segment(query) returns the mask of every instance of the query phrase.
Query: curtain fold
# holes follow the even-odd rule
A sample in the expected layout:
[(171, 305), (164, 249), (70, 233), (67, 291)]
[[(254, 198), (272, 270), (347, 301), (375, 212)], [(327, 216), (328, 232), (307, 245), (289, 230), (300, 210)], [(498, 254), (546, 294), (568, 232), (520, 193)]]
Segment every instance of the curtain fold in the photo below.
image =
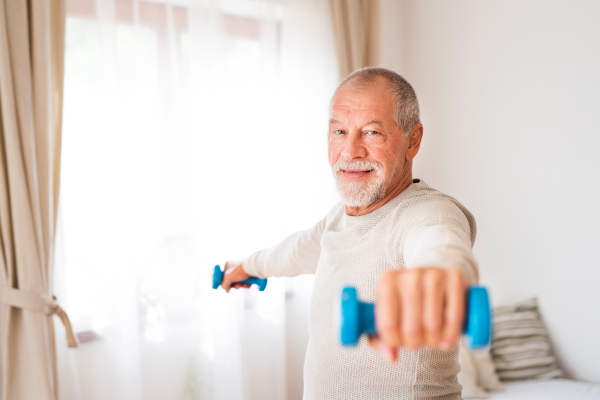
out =
[(342, 79), (352, 72), (363, 67), (376, 65), (378, 61), (378, 38), (376, 26), (374, 22), (377, 17), (378, 5), (378, 0), (330, 0), (331, 13), (335, 36), (340, 78)]
[(64, 44), (65, 0), (0, 0), (0, 256), (2, 304), (1, 309), (0, 345), (3, 379), (2, 398), (12, 400), (27, 399), (57, 399), (56, 355), (52, 315), (57, 313), (65, 325), (70, 348), (78, 346), (67, 317), (52, 295), (52, 271), (60, 154)]

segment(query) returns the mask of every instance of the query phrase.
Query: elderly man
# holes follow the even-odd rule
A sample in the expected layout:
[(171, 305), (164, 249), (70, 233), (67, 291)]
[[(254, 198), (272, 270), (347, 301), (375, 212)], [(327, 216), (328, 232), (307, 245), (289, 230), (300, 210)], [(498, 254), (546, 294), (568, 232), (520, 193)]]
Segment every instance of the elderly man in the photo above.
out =
[[(397, 73), (382, 68), (365, 68), (352, 73), (339, 85), (331, 101), (328, 140), (329, 160), (342, 201), (332, 209), (326, 217), (310, 229), (292, 235), (274, 247), (260, 251), (239, 262), (227, 262), (223, 285), (226, 291), (249, 285), (233, 284), (249, 277), (290, 276), (306, 273), (316, 274), (310, 317), (310, 336), (304, 368), (304, 399), (461, 399), (461, 386), (457, 383), (459, 339), (464, 314), (466, 286), (478, 280), (477, 264), (471, 252), (476, 233), (475, 220), (469, 211), (456, 200), (433, 189), (412, 176), (412, 163), (419, 150), (423, 132), (416, 95), (410, 84)], [(356, 349), (341, 348), (334, 328), (333, 303), (342, 285), (355, 285), (364, 300), (376, 301), (376, 320), (379, 336), (367, 340), (363, 338)]]

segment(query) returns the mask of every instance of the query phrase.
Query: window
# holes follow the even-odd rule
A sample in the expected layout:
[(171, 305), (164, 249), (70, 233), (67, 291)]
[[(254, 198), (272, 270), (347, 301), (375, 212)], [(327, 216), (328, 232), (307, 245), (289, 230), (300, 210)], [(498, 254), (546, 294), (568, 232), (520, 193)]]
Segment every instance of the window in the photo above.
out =
[[(245, 256), (277, 242), (292, 232), (309, 227), (323, 217), (336, 199), (327, 164), (325, 133), (329, 97), (338, 81), (326, 6), (322, 2), (308, 1), (303, 5), (261, 1), (181, 1), (69, 0), (66, 48), (60, 239), (57, 264), (58, 292), (84, 345), (82, 349), (60, 358), (75, 374), (61, 390), (65, 399), (221, 399), (252, 398), (259, 390), (263, 399), (279, 399), (285, 391), (285, 288), (292, 284), (285, 280), (274, 280), (265, 293), (239, 292), (228, 296), (209, 287), (213, 266), (226, 260)], [(265, 392), (261, 384), (275, 380), (282, 382)]]

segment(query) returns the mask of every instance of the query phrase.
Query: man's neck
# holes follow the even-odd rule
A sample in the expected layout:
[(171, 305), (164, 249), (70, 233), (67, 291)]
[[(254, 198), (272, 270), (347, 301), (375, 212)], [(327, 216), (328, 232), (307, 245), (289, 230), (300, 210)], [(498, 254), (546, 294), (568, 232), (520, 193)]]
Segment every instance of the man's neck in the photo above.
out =
[(394, 198), (406, 189), (412, 182), (412, 167), (406, 172), (408, 173), (403, 174), (402, 178), (388, 190), (383, 198), (369, 205), (360, 207), (350, 207), (345, 204), (345, 214), (351, 216), (360, 216), (365, 215), (374, 211), (382, 206)]

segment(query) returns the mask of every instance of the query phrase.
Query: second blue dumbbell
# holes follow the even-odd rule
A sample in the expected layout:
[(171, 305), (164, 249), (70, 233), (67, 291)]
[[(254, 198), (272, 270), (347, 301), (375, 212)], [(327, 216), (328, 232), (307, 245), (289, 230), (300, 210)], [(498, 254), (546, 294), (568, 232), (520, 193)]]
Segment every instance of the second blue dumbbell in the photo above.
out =
[[(232, 283), (232, 285), (237, 283), (244, 284), (256, 284), (260, 291), (264, 291), (267, 285), (267, 279), (263, 279), (255, 277), (251, 277), (243, 281), (237, 282)], [(214, 266), (213, 281), (213, 289), (217, 289), (220, 286), (224, 276), (224, 272), (219, 265)]]
[[(377, 334), (375, 322), (374, 304), (362, 302), (358, 300), (356, 287), (344, 287), (341, 293), (340, 306), (341, 304), (339, 330), (341, 343), (345, 346), (355, 346), (361, 334), (373, 335)], [(482, 348), (490, 344), (492, 317), (487, 289), (480, 286), (471, 286), (468, 291), (467, 300), (466, 320), (463, 330), (467, 346), (472, 349)]]

